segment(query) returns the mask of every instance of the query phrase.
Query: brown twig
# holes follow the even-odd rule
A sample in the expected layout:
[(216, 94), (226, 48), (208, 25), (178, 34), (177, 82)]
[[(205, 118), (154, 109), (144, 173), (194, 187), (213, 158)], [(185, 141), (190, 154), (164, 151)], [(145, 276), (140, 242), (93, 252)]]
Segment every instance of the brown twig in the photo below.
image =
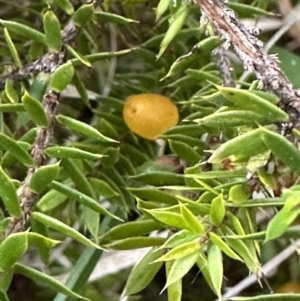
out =
[(259, 81), (259, 86), (276, 94), (280, 99), (280, 105), (289, 115), (293, 127), (299, 128), (300, 96), (300, 91), (294, 88), (293, 86), (283, 73), (278, 64), (277, 56), (273, 55), (269, 55), (264, 51), (262, 42), (260, 41), (250, 32), (246, 28), (239, 20), (233, 10), (229, 9), (222, 0), (194, 0), (200, 7), (202, 11), (202, 17), (201, 22), (204, 24), (208, 22), (212, 23), (224, 41), (224, 47), (228, 48), (231, 44), (237, 54), (243, 62), (245, 69), (255, 74)]
[[(46, 156), (44, 152), (51, 142), (53, 134), (53, 129), (58, 108), (59, 102), (59, 93), (51, 90), (48, 90), (43, 98), (43, 106), (49, 123), (48, 127), (38, 127), (37, 134), (31, 154), (33, 157), (34, 165), (28, 169), (27, 174), (23, 183), (18, 190), (18, 194), (22, 211), (22, 216), (19, 218), (13, 218), (8, 226), (6, 230), (6, 236), (24, 230), (29, 219), (33, 207), (37, 199), (37, 194), (29, 188), (29, 184), (36, 171), (42, 166), (46, 164)], [(27, 67), (21, 70), (21, 69), (4, 77), (4, 83), (6, 78), (10, 78), (14, 80), (22, 80), (43, 71), (44, 72), (53, 73), (64, 61), (66, 56), (64, 50), (60, 53), (54, 53), (50, 52), (44, 55), (43, 57)], [(62, 34), (64, 41), (70, 42), (75, 39), (76, 35), (74, 34), (76, 31), (73, 26), (68, 25), (64, 30)], [(2, 83), (0, 78), (0, 89)]]

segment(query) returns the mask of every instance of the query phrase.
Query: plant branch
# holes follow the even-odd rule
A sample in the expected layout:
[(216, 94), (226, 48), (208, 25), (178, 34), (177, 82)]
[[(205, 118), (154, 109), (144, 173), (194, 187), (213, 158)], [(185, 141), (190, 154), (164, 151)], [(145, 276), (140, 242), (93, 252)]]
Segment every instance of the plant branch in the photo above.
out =
[(202, 13), (201, 23), (205, 24), (211, 22), (224, 41), (224, 47), (227, 48), (232, 45), (235, 51), (242, 61), (244, 65), (244, 69), (254, 73), (259, 81), (259, 86), (276, 94), (281, 100), (280, 105), (289, 115), (294, 127), (298, 127), (298, 123), (300, 108), (300, 91), (294, 88), (293, 86), (280, 69), (276, 55), (268, 55), (263, 47), (263, 43), (256, 38), (252, 33), (250, 33), (237, 17), (233, 10), (229, 9), (222, 0), (193, 0), (201, 7)]
[[(28, 169), (27, 174), (23, 183), (18, 190), (18, 194), (22, 211), (22, 216), (19, 218), (13, 217), (6, 230), (6, 236), (12, 233), (20, 232), (24, 230), (28, 221), (33, 207), (37, 199), (38, 195), (30, 189), (29, 184), (34, 174), (38, 171), (40, 167), (46, 164), (47, 159), (44, 151), (50, 144), (52, 139), (55, 120), (55, 117), (57, 113), (59, 104), (59, 93), (52, 90), (48, 90), (43, 97), (43, 106), (49, 123), (48, 127), (38, 126), (37, 135), (31, 153), (33, 157), (34, 165)], [(59, 53), (48, 52), (44, 56), (27, 67), (3, 77), (0, 81), (0, 89), (4, 78), (4, 84), (7, 77), (15, 80), (22, 80), (43, 71), (44, 72), (53, 73), (58, 67), (64, 63), (66, 53), (63, 51)], [(64, 41), (72, 42), (76, 36), (73, 24), (66, 26), (62, 34)]]

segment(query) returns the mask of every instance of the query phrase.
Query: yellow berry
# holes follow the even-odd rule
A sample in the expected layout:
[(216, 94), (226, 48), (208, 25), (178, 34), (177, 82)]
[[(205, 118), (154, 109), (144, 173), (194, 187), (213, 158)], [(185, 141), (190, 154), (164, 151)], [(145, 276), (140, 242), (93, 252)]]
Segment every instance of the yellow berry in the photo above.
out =
[(172, 103), (170, 99), (158, 94), (147, 93), (143, 94), (140, 94), (129, 97), (126, 102), (123, 111), (123, 117), (127, 126), (128, 126), (131, 131), (142, 137), (150, 140), (154, 140), (169, 128), (176, 125), (178, 122), (179, 116), (177, 107)]

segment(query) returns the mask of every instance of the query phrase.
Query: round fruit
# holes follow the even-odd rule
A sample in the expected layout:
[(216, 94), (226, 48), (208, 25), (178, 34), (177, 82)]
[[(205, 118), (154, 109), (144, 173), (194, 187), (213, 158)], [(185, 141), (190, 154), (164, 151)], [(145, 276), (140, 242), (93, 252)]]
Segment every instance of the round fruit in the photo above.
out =
[(176, 125), (178, 122), (179, 116), (177, 107), (172, 103), (170, 99), (161, 95), (149, 93), (140, 94), (129, 97), (125, 104), (123, 111), (123, 117), (127, 126), (135, 133), (142, 137), (150, 140), (154, 140), (169, 128)]

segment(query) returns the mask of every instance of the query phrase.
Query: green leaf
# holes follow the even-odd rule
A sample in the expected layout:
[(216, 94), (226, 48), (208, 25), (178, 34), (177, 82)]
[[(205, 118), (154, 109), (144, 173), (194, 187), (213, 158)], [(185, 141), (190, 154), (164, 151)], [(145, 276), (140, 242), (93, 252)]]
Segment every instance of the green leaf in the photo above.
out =
[(149, 233), (155, 230), (158, 230), (163, 229), (163, 225), (157, 222), (150, 219), (146, 219), (144, 220), (138, 220), (131, 222), (130, 221), (123, 224), (118, 225), (109, 230), (101, 237), (101, 241), (110, 240), (116, 240), (131, 237), (137, 236), (141, 236)]
[(74, 73), (74, 69), (71, 60), (70, 60), (65, 63), (59, 66), (54, 72), (51, 77), (50, 83), (49, 84), (49, 88), (54, 91), (59, 92), (63, 91), (70, 83), (73, 77)]
[(4, 36), (6, 43), (7, 44), (12, 57), (15, 65), (19, 68), (22, 68), (22, 65), (16, 48), (13, 42), (7, 29), (8, 28), (4, 28)]
[(131, 178), (131, 179), (145, 183), (149, 185), (161, 186), (170, 185), (183, 185), (184, 183), (184, 178), (182, 175), (174, 173), (168, 172), (153, 172), (149, 173), (145, 173), (138, 175), (129, 177)]
[(31, 97), (41, 102), (46, 92), (51, 75), (48, 73), (40, 72), (36, 77), (31, 86), (29, 90), (29, 93)]
[(14, 267), (14, 271), (15, 273), (23, 275), (52, 289), (57, 292), (59, 292), (68, 296), (80, 299), (81, 300), (91, 300), (89, 299), (84, 297), (72, 291), (58, 281), (48, 275), (37, 270), (20, 264), (15, 264)]
[(186, 4), (182, 4), (175, 14), (172, 17), (170, 21), (170, 26), (162, 41), (160, 46), (160, 50), (158, 56), (159, 57), (162, 55), (170, 43), (177, 34), (181, 29), (188, 15), (188, 8)]
[(62, 203), (67, 200), (67, 196), (57, 191), (52, 189), (53, 190), (50, 190), (42, 196), (42, 198), (38, 201), (37, 206), (40, 210), (45, 212), (46, 211), (52, 210), (54, 208), (58, 206)]
[(284, 190), (283, 194), (285, 201), (285, 203), (283, 207), (268, 224), (266, 236), (266, 241), (274, 239), (281, 236), (293, 222), (297, 217), (300, 213), (300, 209), (298, 208), (300, 203), (300, 198), (299, 191)]
[(234, 214), (229, 211), (227, 213), (227, 217), (229, 221), (231, 224), (231, 229), (232, 229), (239, 235), (246, 235), (245, 231), (243, 227), (239, 218)]
[[(13, 276), (13, 270), (14, 269), (10, 268), (2, 272), (0, 272), (0, 292), (7, 292), (10, 287)], [(3, 299), (2, 300), (1, 294), (0, 296), (0, 300), (3, 301), (7, 301)]]
[[(182, 295), (182, 279), (180, 279), (168, 286), (167, 291), (168, 297), (168, 301), (181, 301)], [(174, 262), (168, 261), (165, 263), (166, 271), (166, 277), (168, 278), (169, 275)]]
[(140, 237), (131, 237), (119, 240), (105, 245), (105, 247), (110, 249), (117, 250), (132, 250), (140, 248), (151, 247), (161, 246), (165, 241), (165, 239), (161, 237), (146, 237), (142, 236)]
[(14, 233), (5, 238), (5, 240), (1, 243), (0, 248), (0, 272), (2, 272), (8, 269), (15, 264), (18, 259), (25, 253), (28, 247), (27, 234), (26, 232), (22, 232), (20, 233)]
[(214, 245), (215, 245), (221, 249), (226, 255), (236, 260), (242, 261), (242, 259), (226, 244), (219, 236), (212, 232), (210, 232), (209, 235), (210, 239)]
[[(86, 58), (81, 55), (76, 51), (69, 45), (65, 45), (66, 48), (73, 57), (77, 59), (83, 64), (89, 67), (93, 66), (91, 64)], [(74, 79), (73, 80), (74, 82)]]
[(251, 190), (247, 185), (243, 184), (239, 184), (232, 186), (229, 191), (229, 200), (232, 202), (237, 203), (241, 203), (247, 201), (251, 195)]
[[(251, 272), (256, 273), (259, 271), (260, 267), (259, 263), (255, 255), (255, 257), (254, 257), (249, 250), (247, 246), (244, 242), (240, 240), (236, 240), (229, 238), (227, 238), (228, 243), (231, 248), (241, 257)], [(232, 233), (234, 232), (227, 228), (227, 232), (230, 234), (234, 234)]]
[(200, 238), (198, 238), (194, 240), (189, 242), (183, 243), (175, 247), (165, 254), (156, 260), (155, 262), (162, 261), (166, 261), (175, 260), (193, 254), (201, 249), (202, 246), (201, 245)]
[(6, 79), (5, 84), (5, 94), (10, 102), (13, 103), (18, 103), (19, 101), (19, 96), (17, 91), (15, 90), (13, 82), (11, 79)]
[(255, 6), (251, 5), (248, 5), (240, 3), (235, 3), (232, 2), (228, 3), (228, 6), (236, 12), (237, 12), (240, 17), (243, 18), (244, 16), (248, 17), (259, 16), (273, 16), (274, 14), (272, 13)]
[(84, 160), (89, 160), (96, 161), (103, 157), (103, 155), (99, 154), (97, 154), (85, 151), (79, 149), (74, 147), (58, 146), (51, 146), (53, 147), (49, 147), (45, 150), (45, 154), (51, 157), (60, 158), (76, 158)]
[(167, 204), (172, 205), (178, 204), (177, 199), (173, 196), (160, 190), (152, 188), (134, 188), (130, 187), (128, 188), (127, 188), (132, 194), (142, 199), (155, 201)]
[[(205, 64), (207, 63), (208, 55), (210, 56), (210, 54), (213, 50), (215, 48), (220, 44), (220, 40), (218, 36), (214, 36), (203, 39), (198, 43), (197, 43), (189, 53), (178, 58), (172, 65), (166, 76), (161, 79), (161, 81), (167, 78), (175, 75), (186, 70), (191, 67), (195, 64), (199, 65), (198, 64), (203, 62)], [(189, 77), (188, 81), (191, 81), (191, 78)], [(173, 86), (174, 82), (170, 85)]]
[(96, 195), (93, 190), (84, 173), (81, 169), (80, 167), (74, 160), (70, 159), (63, 159), (61, 163), (61, 167), (62, 166), (64, 170), (72, 180), (76, 186), (77, 190), (92, 198), (92, 199), (96, 199)]
[(80, 27), (84, 27), (93, 17), (94, 13), (94, 4), (92, 3), (90, 4), (81, 5), (77, 10), (73, 16), (73, 20), (74, 24)]
[(273, 122), (278, 121), (287, 121), (289, 118), (288, 114), (275, 105), (271, 103), (263, 98), (246, 90), (238, 89), (230, 87), (217, 86), (218, 89), (225, 98), (232, 102), (245, 110), (249, 110), (254, 112), (264, 117), (265, 119)]
[(250, 111), (234, 110), (229, 110), (231, 111), (227, 111), (223, 112), (223, 111), (218, 112), (218, 111), (213, 114), (211, 114), (202, 118), (194, 119), (193, 121), (202, 125), (205, 125), (215, 127), (230, 127), (243, 125), (248, 124), (252, 124), (259, 123), (263, 121), (264, 117), (256, 113)]
[(51, 249), (59, 243), (60, 243), (60, 241), (54, 240), (40, 234), (33, 232), (27, 232), (28, 244), (29, 246), (33, 246), (37, 249), (40, 256), (43, 261), (46, 265), (49, 265), (49, 262), (51, 253)]
[(71, 15), (74, 13), (74, 9), (72, 3), (68, 0), (52, 0), (54, 4), (55, 3), (58, 6), (64, 11), (68, 14)]
[(42, 213), (37, 212), (33, 212), (31, 215), (32, 218), (37, 221), (44, 225), (64, 234), (87, 246), (96, 248), (101, 249), (103, 249), (102, 248), (88, 239), (80, 233), (74, 229), (67, 225), (54, 218), (53, 218)]
[(235, 161), (242, 160), (266, 151), (267, 147), (264, 142), (261, 136), (261, 129), (256, 129), (248, 132), (242, 135), (236, 137), (222, 144), (211, 156), (208, 161), (211, 163), (219, 164), (225, 159), (229, 158), (230, 160)]
[(160, 248), (161, 249), (167, 249), (174, 248), (178, 246), (187, 242), (189, 242), (199, 238), (199, 235), (191, 232), (187, 230), (182, 230), (175, 233), (170, 237), (168, 239)]
[(170, 139), (169, 141), (169, 145), (173, 153), (177, 155), (181, 158), (187, 162), (191, 164), (195, 164), (201, 161), (202, 157), (195, 149), (195, 148), (183, 142), (178, 141)]
[(205, 254), (202, 252), (201, 251), (197, 259), (196, 263), (199, 268), (200, 271), (207, 283), (211, 289), (216, 295), (218, 294), (212, 282), (212, 281), (208, 265), (208, 261)]
[(23, 36), (28, 40), (32, 40), (37, 42), (41, 44), (45, 44), (45, 35), (38, 31), (30, 27), (23, 24), (17, 22), (0, 19), (0, 21), (1, 25), (2, 25), (8, 29), (18, 34)]
[(22, 105), (24, 104), (15, 103), (13, 104), (0, 104), (0, 112), (5, 112), (3, 113), (10, 112), (24, 112), (25, 110), (24, 106)]
[(180, 209), (183, 219), (188, 227), (190, 228), (191, 232), (198, 234), (200, 234), (200, 235), (205, 233), (205, 228), (201, 221), (197, 219), (197, 218), (184, 204), (180, 203)]
[[(89, 278), (95, 267), (99, 261), (100, 258), (104, 251), (98, 249), (86, 247), (83, 251), (71, 270), (68, 278), (65, 285), (70, 289), (76, 292), (80, 290), (83, 286), (87, 284)], [(62, 294), (58, 294), (52, 301), (69, 301), (69, 298)]]
[(58, 244), (60, 243), (60, 241), (52, 239), (49, 238), (37, 233), (33, 232), (25, 232), (27, 233), (28, 243), (30, 245), (38, 247), (43, 246), (43, 247), (52, 248)]
[[(133, 51), (133, 49), (126, 49), (122, 50), (113, 52), (103, 52), (86, 55), (83, 57), (91, 63), (96, 62), (101, 60), (110, 58), (115, 57), (121, 56)], [(79, 60), (76, 58), (75, 58), (71, 60), (73, 66), (77, 66), (81, 64), (80, 60)]]
[(161, 262), (153, 262), (163, 254), (163, 250), (157, 250), (156, 248), (152, 248), (147, 254), (132, 270), (129, 276), (121, 298), (122, 299), (123, 297), (135, 294), (139, 292), (148, 286), (161, 267), (163, 263)]
[(156, 9), (156, 20), (157, 20), (164, 14), (171, 4), (173, 2), (170, 0), (160, 0), (158, 5)]
[(98, 239), (100, 222), (100, 215), (95, 211), (85, 206), (84, 206), (82, 211), (83, 215), (83, 219), (85, 227), (86, 227), (91, 234), (96, 243), (98, 243)]
[(0, 189), (0, 196), (4, 204), (6, 209), (11, 216), (20, 217), (22, 216), (22, 213), (18, 197), (16, 191), (15, 187), (12, 181), (4, 171), (1, 165), (0, 167), (0, 184), (1, 182)]
[(181, 279), (182, 279), (185, 274), (187, 274), (196, 262), (199, 256), (199, 252), (196, 252), (192, 254), (182, 258), (175, 260), (170, 270), (169, 274), (167, 278), (167, 281), (163, 289), (164, 290), (172, 284)]
[(60, 23), (56, 16), (53, 12), (49, 10), (44, 14), (43, 19), (43, 23), (45, 35), (45, 42), (48, 47), (49, 51), (57, 52), (57, 53), (61, 51), (62, 43), (61, 32), (61, 28)]
[(33, 97), (26, 91), (22, 97), (22, 102), (25, 109), (28, 113), (35, 124), (39, 126), (48, 127), (49, 123), (49, 121), (46, 115), (45, 110), (43, 106), (40, 101), (39, 101)]
[(96, 178), (88, 178), (88, 180), (90, 183), (94, 191), (99, 195), (104, 197), (107, 199), (114, 197), (119, 196), (119, 193), (114, 190), (106, 181)]
[(212, 283), (219, 298), (222, 298), (221, 290), (222, 286), (223, 278), (223, 263), (221, 250), (219, 249), (217, 245), (213, 244), (210, 244), (208, 250), (208, 268), (210, 275)]
[(97, 11), (94, 16), (95, 18), (98, 22), (107, 23), (109, 22), (117, 24), (123, 24), (134, 23), (138, 23), (140, 22), (132, 19), (126, 18), (120, 15), (115, 14), (102, 11)]
[(100, 214), (108, 215), (109, 216), (120, 221), (124, 221), (111, 213), (102, 207), (97, 201), (90, 197), (76, 190), (58, 182), (54, 181), (53, 181), (50, 186), (61, 193), (66, 195), (71, 198), (73, 198), (80, 203), (89, 208)]
[(253, 297), (231, 297), (230, 300), (235, 301), (296, 301), (300, 300), (300, 294), (292, 293), (285, 293), (283, 294), (273, 294), (261, 295)]
[(188, 226), (186, 224), (181, 215), (177, 213), (165, 211), (163, 211), (159, 209), (150, 210), (144, 209), (145, 211), (151, 215), (156, 219), (161, 222), (166, 224), (167, 225), (172, 227), (176, 227), (179, 229), (185, 229), (190, 230)]
[(36, 193), (40, 193), (58, 176), (59, 172), (59, 166), (60, 162), (54, 163), (56, 164), (42, 166), (36, 170), (33, 174), (29, 183), (29, 188)]
[(300, 174), (300, 153), (298, 149), (292, 143), (282, 136), (278, 134), (261, 127), (261, 133), (262, 139), (266, 145), (273, 153), (276, 156), (285, 164), (294, 171), (298, 174)]
[(61, 115), (59, 115), (55, 118), (57, 118), (58, 122), (64, 125), (70, 129), (83, 134), (89, 137), (96, 139), (100, 141), (109, 142), (116, 142), (117, 144), (117, 141), (107, 137), (101, 134), (98, 130), (91, 126), (85, 123), (69, 117)]
[(210, 213), (210, 219), (213, 225), (218, 227), (222, 222), (225, 216), (226, 212), (225, 207), (225, 203), (223, 197), (223, 195), (221, 194), (213, 199), (211, 204)]
[(213, 72), (209, 71), (210, 72), (206, 71), (189, 69), (184, 72), (193, 79), (197, 79), (197, 81), (206, 83), (208, 81), (217, 84), (221, 84), (221, 80), (220, 77), (216, 76)]

